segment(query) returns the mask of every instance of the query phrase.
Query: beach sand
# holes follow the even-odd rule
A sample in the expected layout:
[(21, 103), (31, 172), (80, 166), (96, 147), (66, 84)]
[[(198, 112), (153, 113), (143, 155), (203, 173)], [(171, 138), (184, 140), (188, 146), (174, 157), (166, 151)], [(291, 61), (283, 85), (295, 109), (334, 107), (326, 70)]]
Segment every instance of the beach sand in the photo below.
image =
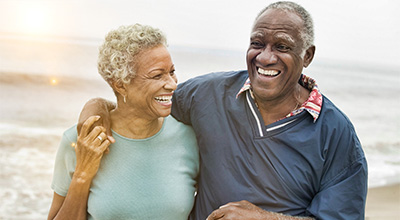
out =
[(381, 187), (371, 188), (368, 191), (366, 207), (366, 220), (389, 220), (400, 219), (400, 184), (395, 184), (386, 186)]
[[(75, 78), (59, 77), (57, 83), (52, 84), (50, 76), (41, 76), (10, 73), (0, 73), (0, 99), (1, 103), (0, 110), (0, 157), (0, 220), (16, 219), (27, 220), (45, 219), (49, 209), (53, 193), (50, 187), (52, 176), (55, 156), (62, 133), (66, 129), (76, 123), (80, 111), (86, 101), (90, 98), (98, 96), (113, 100), (114, 96), (106, 83), (101, 80), (79, 80)], [(370, 189), (368, 194), (366, 216), (367, 220), (392, 219), (400, 218), (400, 184)]]

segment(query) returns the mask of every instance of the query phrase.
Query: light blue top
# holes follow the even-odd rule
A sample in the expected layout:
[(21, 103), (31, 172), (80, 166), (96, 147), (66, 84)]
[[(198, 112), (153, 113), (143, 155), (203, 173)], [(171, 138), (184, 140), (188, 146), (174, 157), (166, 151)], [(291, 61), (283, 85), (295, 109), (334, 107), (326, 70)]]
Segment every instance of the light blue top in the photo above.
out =
[[(195, 181), (199, 168), (199, 155), (195, 135), (191, 127), (176, 121), (172, 116), (165, 118), (161, 131), (149, 138), (137, 140), (124, 137), (112, 132), (116, 142), (110, 146), (110, 153), (103, 156), (99, 170), (92, 183), (88, 201), (88, 219), (187, 219), (193, 206), (195, 189)], [(76, 165), (76, 156), (71, 144), (77, 140), (76, 125), (64, 133), (56, 158), (52, 189), (61, 196), (66, 196)]]

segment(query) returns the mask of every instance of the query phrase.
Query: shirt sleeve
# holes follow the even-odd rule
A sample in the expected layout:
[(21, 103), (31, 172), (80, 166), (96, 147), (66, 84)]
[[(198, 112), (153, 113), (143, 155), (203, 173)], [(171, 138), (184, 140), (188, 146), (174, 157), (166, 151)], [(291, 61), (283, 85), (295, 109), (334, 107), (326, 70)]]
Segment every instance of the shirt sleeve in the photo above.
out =
[(55, 161), (53, 177), (51, 188), (58, 194), (65, 197), (67, 194), (72, 178), (75, 169), (76, 163), (76, 157), (75, 152), (73, 147), (76, 142), (76, 128), (75, 126), (64, 132), (64, 133), (57, 152)]
[(174, 118), (183, 123), (188, 125), (192, 125), (191, 122), (191, 106), (192, 102), (193, 92), (189, 87), (192, 83), (188, 82), (183, 83), (179, 84), (177, 89), (174, 93), (172, 100), (172, 105), (171, 114)]
[(326, 173), (321, 182), (321, 187), (319, 191), (313, 199), (307, 210), (309, 214), (317, 218), (326, 220), (333, 219), (337, 220), (344, 219), (358, 219), (363, 220), (365, 217), (365, 207), (368, 184), (368, 178), (367, 163), (359, 141), (352, 126), (350, 126), (350, 131), (340, 137), (338, 142), (339, 146), (327, 156), (329, 159), (327, 164)]

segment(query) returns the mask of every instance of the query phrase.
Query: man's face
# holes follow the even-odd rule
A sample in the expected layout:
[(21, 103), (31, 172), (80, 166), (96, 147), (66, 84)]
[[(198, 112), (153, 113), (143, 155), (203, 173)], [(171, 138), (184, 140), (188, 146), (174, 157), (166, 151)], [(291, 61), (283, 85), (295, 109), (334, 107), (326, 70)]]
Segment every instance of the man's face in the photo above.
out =
[[(297, 14), (274, 9), (271, 9), (266, 11), (257, 19), (251, 32), (250, 45), (247, 52), (247, 63), (249, 76), (256, 100), (259, 102), (268, 101), (280, 101), (293, 96), (297, 84), (303, 68), (307, 66), (312, 61), (306, 58), (310, 55), (310, 51), (303, 52), (303, 42), (300, 33), (303, 27), (303, 22)], [(314, 51), (312, 49), (312, 57)]]

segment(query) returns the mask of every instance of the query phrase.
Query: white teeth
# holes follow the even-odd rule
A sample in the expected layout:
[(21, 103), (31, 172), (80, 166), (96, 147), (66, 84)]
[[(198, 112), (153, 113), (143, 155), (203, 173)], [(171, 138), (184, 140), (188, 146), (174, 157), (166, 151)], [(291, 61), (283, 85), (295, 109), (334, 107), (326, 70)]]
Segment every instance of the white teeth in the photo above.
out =
[(155, 100), (159, 102), (166, 103), (167, 103), (171, 102), (172, 96), (162, 96), (158, 97), (155, 97)]
[(275, 76), (279, 74), (279, 71), (275, 70), (266, 70), (259, 68), (258, 69), (258, 73), (259, 73), (263, 75), (271, 76)]

